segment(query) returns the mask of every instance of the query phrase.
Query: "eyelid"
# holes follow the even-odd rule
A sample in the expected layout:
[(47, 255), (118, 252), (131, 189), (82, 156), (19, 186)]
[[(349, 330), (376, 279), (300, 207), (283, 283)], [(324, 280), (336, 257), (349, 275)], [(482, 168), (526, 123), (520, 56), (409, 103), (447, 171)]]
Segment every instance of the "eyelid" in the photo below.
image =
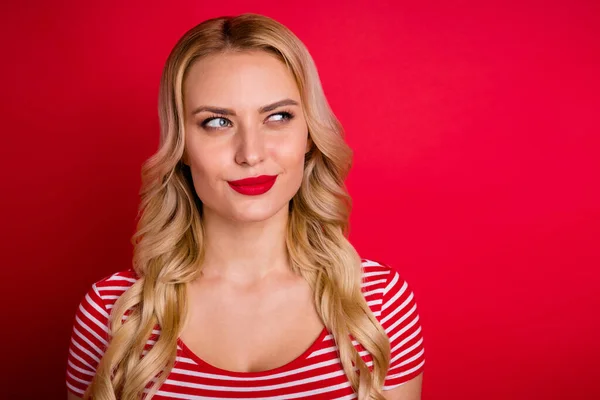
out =
[(295, 115), (292, 111), (288, 110), (280, 110), (280, 111), (270, 114), (267, 118), (267, 119), (275, 115), (281, 115), (286, 116), (287, 113), (287, 118), (285, 119), (289, 120), (293, 119), (295, 116)]
[[(219, 128), (207, 127), (207, 124), (213, 120), (218, 119), (222, 119), (227, 120), (231, 125), (231, 120), (230, 120), (222, 114), (213, 114), (203, 120), (200, 124), (203, 128), (212, 130), (217, 129), (221, 129)], [(292, 120), (296, 115), (290, 110), (279, 110), (268, 115), (267, 119), (275, 115), (284, 114), (289, 114), (289, 116), (283, 120)], [(224, 128), (226, 127), (221, 127)]]
[(212, 115), (202, 120), (202, 121), (200, 124), (203, 128), (212, 129), (218, 129), (220, 128), (215, 128), (209, 127), (207, 128), (207, 124), (213, 120), (218, 119), (223, 119), (229, 121), (231, 124), (231, 121), (227, 118), (221, 115), (217, 114), (212, 114)]

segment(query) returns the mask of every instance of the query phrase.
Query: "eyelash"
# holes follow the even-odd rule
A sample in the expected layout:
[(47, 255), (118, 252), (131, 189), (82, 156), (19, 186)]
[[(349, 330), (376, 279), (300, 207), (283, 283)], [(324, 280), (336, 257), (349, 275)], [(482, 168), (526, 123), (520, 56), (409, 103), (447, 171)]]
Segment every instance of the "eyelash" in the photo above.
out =
[[(217, 114), (214, 114), (209, 117), (205, 119), (201, 122), (200, 126), (206, 129), (212, 129), (210, 130), (218, 129), (220, 128), (207, 127), (207, 124), (211, 121), (215, 119), (223, 119), (228, 121), (231, 122), (226, 118), (222, 116)], [(288, 121), (294, 118), (295, 114), (290, 111), (282, 111), (269, 115), (268, 119), (269, 118), (275, 115), (281, 115), (285, 118), (283, 120), (275, 121), (276, 122), (281, 122)]]

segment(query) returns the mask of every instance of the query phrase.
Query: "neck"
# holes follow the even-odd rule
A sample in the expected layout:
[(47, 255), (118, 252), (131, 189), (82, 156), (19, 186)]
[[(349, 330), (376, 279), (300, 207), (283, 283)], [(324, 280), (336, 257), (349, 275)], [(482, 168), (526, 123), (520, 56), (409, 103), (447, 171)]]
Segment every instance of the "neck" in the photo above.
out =
[(266, 220), (254, 222), (241, 222), (223, 218), (207, 209), (204, 210), (203, 220), (204, 224), (205, 254), (202, 270), (202, 275), (215, 277), (238, 282), (255, 282), (274, 272), (280, 272), (289, 270), (288, 254), (285, 240), (288, 221), (288, 206)]

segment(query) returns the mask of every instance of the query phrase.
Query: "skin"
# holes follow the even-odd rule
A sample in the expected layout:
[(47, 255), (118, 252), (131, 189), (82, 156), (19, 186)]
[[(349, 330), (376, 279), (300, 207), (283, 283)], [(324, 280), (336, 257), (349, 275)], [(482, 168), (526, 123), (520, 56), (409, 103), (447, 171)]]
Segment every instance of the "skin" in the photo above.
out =
[[(292, 76), (278, 59), (262, 51), (211, 56), (193, 65), (184, 85), (184, 99), (186, 111), (186, 154), (183, 160), (191, 169), (196, 191), (203, 203), (206, 232), (206, 254), (201, 277), (188, 286), (189, 312), (181, 337), (182, 341), (206, 362), (223, 369), (240, 372), (268, 370), (287, 363), (302, 354), (316, 339), (324, 328), (312, 302), (312, 294), (307, 282), (292, 273), (286, 257), (285, 234), (289, 201), (301, 186), (305, 153), (310, 149), (310, 143), (299, 92)], [(227, 181), (258, 175), (278, 175), (275, 184), (267, 193), (256, 196), (242, 195), (231, 188)], [(236, 114), (209, 120), (209, 126), (202, 126), (213, 114), (207, 111), (192, 114), (201, 104), (232, 109)], [(296, 104), (283, 106), (264, 113), (258, 111), (261, 107), (286, 99), (292, 100)], [(290, 120), (280, 113), (289, 112), (295, 116)]]
[[(302, 179), (304, 158), (311, 145), (298, 88), (292, 75), (278, 59), (268, 53), (254, 52), (228, 53), (210, 56), (194, 63), (184, 84), (185, 140), (186, 151), (182, 161), (191, 168), (196, 193), (203, 202), (204, 212), (206, 254), (201, 276), (188, 286), (189, 310), (180, 339), (200, 358), (218, 368), (239, 372), (264, 371), (284, 365), (301, 355), (316, 339), (324, 328), (313, 303), (312, 292), (305, 279), (293, 274), (288, 263), (285, 236), (289, 201), (299, 189)], [(278, 175), (275, 184), (266, 194), (248, 197), (235, 191), (226, 182), (259, 175)], [(384, 394), (388, 400), (420, 400), (422, 375)], [(231, 109), (236, 115), (215, 114), (207, 110), (194, 113), (201, 105)], [(262, 113), (258, 109), (285, 99), (293, 100), (296, 104), (281, 106)], [(293, 118), (289, 119), (280, 112), (292, 112)]]

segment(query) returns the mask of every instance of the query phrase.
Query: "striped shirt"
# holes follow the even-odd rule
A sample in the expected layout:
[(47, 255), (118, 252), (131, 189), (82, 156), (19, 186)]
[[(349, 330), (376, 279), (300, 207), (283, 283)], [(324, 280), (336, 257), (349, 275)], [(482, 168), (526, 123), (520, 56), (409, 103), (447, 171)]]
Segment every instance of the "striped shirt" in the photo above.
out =
[[(344, 373), (333, 337), (325, 327), (319, 337), (301, 356), (281, 367), (261, 372), (236, 372), (224, 370), (208, 364), (192, 352), (182, 341), (178, 341), (176, 364), (153, 399), (267, 399), (272, 400), (295, 399), (353, 399), (357, 397)], [(384, 264), (369, 260), (363, 259), (362, 291), (370, 308), (387, 333), (391, 347), (391, 358), (390, 367), (384, 383), (384, 390), (395, 388), (420, 374), (424, 367), (424, 353), (423, 340), (416, 302), (412, 291), (396, 270)], [(81, 397), (91, 381), (109, 340), (108, 319), (113, 305), (120, 295), (136, 281), (136, 275), (133, 269), (116, 273), (94, 284), (85, 296), (76, 312), (69, 350), (66, 383), (68, 390)], [(355, 339), (353, 343), (368, 367), (372, 369), (372, 357)], [(158, 328), (148, 340), (147, 348), (152, 346), (160, 332)]]

